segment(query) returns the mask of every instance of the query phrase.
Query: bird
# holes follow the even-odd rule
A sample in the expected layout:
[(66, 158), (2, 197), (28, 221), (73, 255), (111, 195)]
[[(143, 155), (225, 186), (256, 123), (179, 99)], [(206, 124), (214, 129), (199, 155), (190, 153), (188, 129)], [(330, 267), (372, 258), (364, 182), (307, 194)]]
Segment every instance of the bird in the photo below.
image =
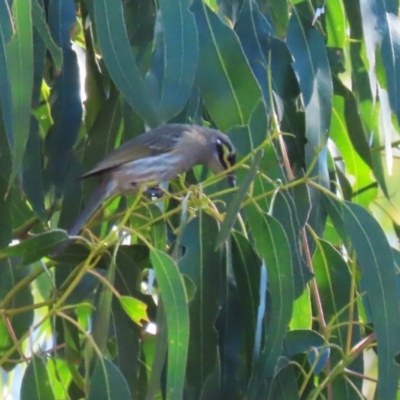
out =
[[(194, 166), (199, 164), (209, 167), (214, 173), (220, 173), (234, 166), (236, 162), (236, 155), (235, 148), (228, 136), (218, 130), (203, 126), (184, 124), (166, 124), (139, 135), (132, 139), (127, 141), (111, 152), (91, 170), (82, 175), (79, 179), (85, 179), (91, 177), (98, 177), (98, 183), (95, 187), (84, 209), (67, 232), (69, 237), (78, 235), (84, 225), (101, 205), (104, 200), (115, 195), (126, 195), (136, 192), (147, 183), (155, 184), (168, 181), (189, 170)], [(231, 169), (227, 174), (228, 181), (231, 186), (235, 186), (235, 173)]]

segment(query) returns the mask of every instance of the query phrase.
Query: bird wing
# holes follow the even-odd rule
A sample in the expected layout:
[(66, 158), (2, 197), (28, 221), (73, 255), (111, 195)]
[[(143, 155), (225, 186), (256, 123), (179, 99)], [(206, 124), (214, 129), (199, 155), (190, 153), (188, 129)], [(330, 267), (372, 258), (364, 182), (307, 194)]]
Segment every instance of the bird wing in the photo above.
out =
[(81, 179), (98, 174), (111, 169), (128, 162), (147, 157), (154, 156), (172, 151), (177, 144), (182, 133), (185, 129), (185, 125), (175, 124), (165, 125), (140, 135), (124, 143), (119, 147), (111, 152), (91, 170), (81, 176)]

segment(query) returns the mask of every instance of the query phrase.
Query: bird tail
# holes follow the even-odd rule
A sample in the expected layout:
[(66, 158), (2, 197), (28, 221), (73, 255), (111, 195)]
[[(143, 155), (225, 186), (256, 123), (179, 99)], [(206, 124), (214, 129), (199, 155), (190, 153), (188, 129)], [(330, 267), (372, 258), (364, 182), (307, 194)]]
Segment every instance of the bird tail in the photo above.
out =
[[(84, 209), (75, 221), (72, 226), (68, 231), (68, 236), (74, 236), (78, 235), (84, 225), (101, 205), (104, 200), (110, 196), (113, 192), (114, 186), (112, 180), (106, 180), (108, 181), (99, 182), (94, 189)], [(54, 257), (63, 253), (66, 249), (72, 242), (72, 240), (67, 240), (60, 245), (52, 252), (50, 256)]]
[(72, 226), (68, 231), (68, 236), (76, 236), (81, 230), (83, 226), (90, 218), (101, 205), (104, 200), (109, 197), (112, 193), (111, 183), (108, 179), (107, 181), (100, 182), (94, 189), (84, 209), (75, 221)]

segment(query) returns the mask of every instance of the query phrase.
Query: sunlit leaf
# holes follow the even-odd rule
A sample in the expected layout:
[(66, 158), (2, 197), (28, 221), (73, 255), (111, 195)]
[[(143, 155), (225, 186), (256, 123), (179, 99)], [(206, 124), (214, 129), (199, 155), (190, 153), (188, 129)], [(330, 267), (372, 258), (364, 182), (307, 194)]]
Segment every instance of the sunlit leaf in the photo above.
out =
[(139, 300), (132, 297), (126, 296), (120, 296), (119, 299), (121, 305), (126, 312), (129, 317), (136, 323), (142, 327), (142, 321), (148, 321), (148, 319), (146, 311), (147, 307), (144, 303)]

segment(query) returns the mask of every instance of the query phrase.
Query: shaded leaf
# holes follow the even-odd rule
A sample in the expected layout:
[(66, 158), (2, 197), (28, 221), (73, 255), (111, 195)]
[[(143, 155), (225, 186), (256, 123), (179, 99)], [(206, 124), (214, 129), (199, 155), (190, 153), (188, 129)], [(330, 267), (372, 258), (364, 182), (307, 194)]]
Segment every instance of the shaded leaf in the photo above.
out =
[(50, 33), (49, 28), (45, 20), (45, 14), (44, 10), (40, 4), (38, 0), (32, 0), (32, 22), (34, 27), (39, 33), (41, 37), (47, 48), (51, 54), (57, 70), (61, 70), (63, 60), (62, 57), (62, 51), (60, 47), (56, 45)]
[(8, 247), (0, 251), (0, 259), (9, 256), (18, 256), (23, 258), (23, 264), (29, 264), (39, 259), (48, 254), (58, 245), (68, 239), (68, 236), (66, 232), (62, 230), (53, 230), (51, 231), (47, 231), (23, 241), (16, 245)]
[(265, 335), (264, 349), (256, 362), (252, 378), (249, 384), (248, 393), (249, 399), (257, 399), (260, 393), (265, 393), (266, 379), (273, 376), (275, 365), (282, 352), (283, 341), (292, 315), (292, 309), (294, 298), (294, 283), (290, 248), (286, 234), (279, 222), (274, 218), (259, 212), (255, 206), (247, 206), (246, 212), (254, 239), (257, 251), (264, 261), (268, 272), (268, 288), (270, 295), (270, 305), (268, 310), (269, 320)]
[(31, 103), (33, 83), (33, 47), (32, 28), (31, 1), (21, 0), (13, 1), (12, 11), (16, 32), (7, 47), (7, 63), (13, 68), (9, 68), (8, 72), (11, 85), (12, 103), (14, 138), (12, 169), (9, 184), (10, 187), (22, 163), (29, 132), (31, 113)]
[(51, 113), (53, 124), (47, 133), (45, 146), (48, 159), (46, 172), (49, 176), (50, 183), (56, 187), (56, 197), (60, 198), (63, 193), (68, 176), (72, 150), (78, 135), (82, 120), (82, 106), (80, 92), (79, 70), (76, 53), (71, 48), (71, 28), (76, 20), (76, 8), (73, 0), (54, 0), (49, 3), (48, 16), (48, 22), (50, 30), (56, 44), (61, 47), (63, 54), (63, 66), (61, 72), (55, 77), (51, 91), (52, 102), (51, 107)]
[(357, 255), (357, 262), (363, 273), (363, 277), (368, 296), (370, 305), (379, 352), (378, 363), (379, 378), (378, 383), (378, 392), (380, 397), (391, 399), (396, 397), (399, 368), (395, 363), (394, 356), (400, 352), (400, 320), (397, 316), (399, 312), (397, 302), (399, 295), (396, 281), (395, 266), (391, 250), (384, 233), (376, 220), (362, 207), (345, 201), (342, 205), (344, 224)]
[(161, 294), (165, 308), (168, 330), (168, 358), (167, 377), (166, 398), (169, 399), (181, 398), (183, 394), (189, 337), (189, 315), (185, 290), (182, 278), (180, 274), (177, 266), (171, 258), (163, 252), (153, 249), (150, 252), (150, 258), (154, 267)]
[[(22, 313), (8, 317), (4, 312), (3, 317), (0, 321), (0, 358), (13, 348), (15, 338), (18, 340), (28, 333), (33, 321), (33, 312), (32, 308), (33, 302), (33, 297), (29, 286), (25, 285), (20, 288), (20, 290), (10, 297), (7, 296), (11, 290), (29, 276), (30, 272), (28, 267), (19, 268), (20, 259), (16, 258), (11, 258), (4, 260), (0, 260), (0, 290), (1, 308), (7, 311), (7, 309), (16, 309), (26, 307), (29, 309)], [(21, 359), (20, 349), (20, 351), (16, 350), (10, 354), (2, 365), (2, 369), (9, 370), (14, 368)]]
[(21, 390), (21, 400), (41, 400), (45, 399), (51, 400), (56, 398), (51, 387), (48, 373), (45, 364), (42, 359), (35, 355), (33, 355), (24, 374), (22, 381)]
[(197, 217), (188, 223), (183, 231), (181, 245), (185, 247), (185, 255), (179, 262), (180, 271), (191, 279), (196, 288), (195, 296), (189, 305), (190, 313), (190, 340), (187, 373), (188, 382), (194, 387), (196, 393), (200, 393), (208, 377), (212, 374), (216, 367), (218, 358), (218, 337), (214, 325), (218, 315), (223, 294), (221, 292), (223, 264), (221, 254), (215, 250), (216, 238), (218, 234), (218, 227), (216, 221), (211, 217), (203, 212)]
[(259, 162), (260, 162), (263, 153), (260, 149), (255, 155), (249, 171), (246, 176), (241, 183), (238, 190), (229, 204), (227, 210), (225, 218), (222, 224), (216, 240), (216, 248), (220, 247), (223, 242), (227, 239), (235, 222), (241, 206), (242, 202), (246, 196), (249, 188), (253, 181), (257, 172)]
[[(114, 82), (129, 104), (147, 123), (151, 127), (156, 127), (159, 122), (154, 108), (148, 97), (144, 83), (137, 67), (136, 62), (131, 50), (126, 30), (123, 14), (122, 3), (118, 0), (107, 1), (105, 0), (100, 0), (93, 3), (93, 18), (96, 23), (96, 28), (97, 36), (104, 60), (110, 74)], [(114, 45), (118, 42), (118, 46)]]
[(4, 124), (4, 128), (10, 150), (14, 149), (14, 120), (12, 98), (9, 65), (6, 45), (12, 37), (13, 29), (11, 17), (11, 13), (8, 2), (5, 0), (1, 0), (0, 3), (0, 100), (2, 112), (2, 119)]
[(254, 352), (254, 343), (256, 332), (257, 311), (260, 303), (260, 295), (259, 291), (260, 281), (260, 270), (261, 262), (248, 240), (242, 235), (233, 231), (232, 240), (232, 265), (234, 270), (237, 287), (244, 324), (248, 362), (248, 370), (252, 363), (252, 359)]
[(90, 378), (90, 385), (88, 395), (88, 400), (111, 400), (115, 399), (126, 400), (131, 400), (131, 395), (126, 381), (121, 373), (115, 365), (110, 361), (104, 358), (102, 358), (97, 364), (91, 377)]
[[(160, 119), (164, 121), (169, 119), (180, 112), (187, 102), (191, 93), (197, 67), (198, 55), (199, 50), (198, 45), (197, 29), (193, 15), (188, 9), (190, 1), (186, 0), (177, 1), (161, 0), (159, 3), (162, 21), (164, 41), (164, 52), (165, 62), (160, 101), (159, 104), (159, 113)], [(176, 38), (180, 38), (179, 42)]]

